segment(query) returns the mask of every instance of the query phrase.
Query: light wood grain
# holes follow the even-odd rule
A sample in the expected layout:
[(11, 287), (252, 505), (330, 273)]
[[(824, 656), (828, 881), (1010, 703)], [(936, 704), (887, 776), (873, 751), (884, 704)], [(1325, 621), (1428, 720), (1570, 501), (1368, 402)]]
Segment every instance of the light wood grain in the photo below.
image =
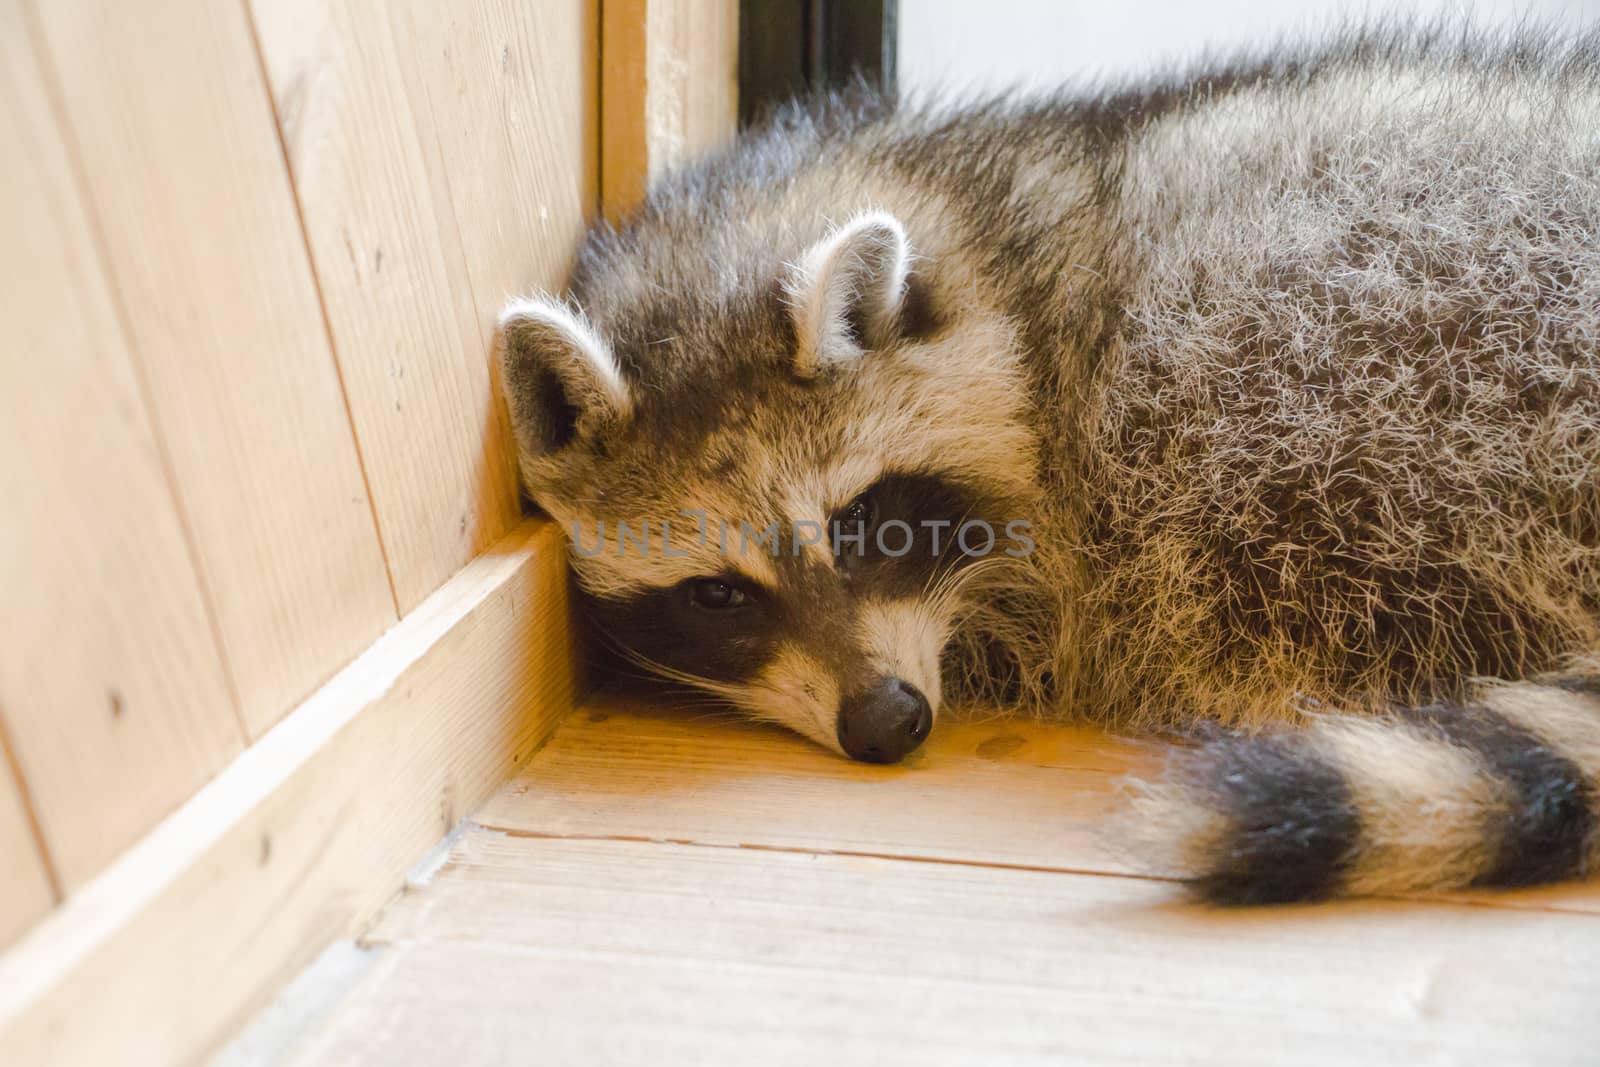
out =
[(560, 533), (549, 523), (529, 522), (477, 559), (318, 691), (155, 830), (0, 958), (0, 1064), (179, 1066), (196, 1061), (239, 1024), (277, 986), (336, 937), (353, 934), (399, 886), (408, 867), (531, 753), (573, 697), (573, 678), (564, 553)]
[[(1125, 781), (1161, 773), (1165, 753), (1159, 743), (1119, 737), (1089, 728), (995, 716), (939, 723), (924, 746), (899, 766), (881, 767), (852, 763), (782, 730), (713, 715), (603, 696), (565, 721), (535, 762), (486, 803), (476, 820), (487, 828), (528, 835), (632, 839), (896, 857), (1117, 875), (1138, 874), (1140, 857), (1119, 839), (1113, 818), (1121, 809)], [(1600, 914), (1600, 883), (1580, 882), (1518, 891), (1440, 893), (1432, 898), (1498, 908)]]
[(367, 938), (387, 953), (290, 1061), (296, 1067), (368, 1064), (908, 1064), (1158, 1063), (1241, 1064), (1589, 1063), (1600, 1034), (1600, 1018), (1590, 1009), (1600, 985), (1589, 962), (1600, 948), (1600, 919), (1427, 904), (1355, 904), (1226, 913), (1183, 905), (1169, 885), (1137, 880), (977, 866), (638, 842), (518, 839), (480, 829), (459, 842), (445, 868), (426, 886), (396, 901)]
[(601, 198), (607, 217), (615, 221), (637, 204), (652, 179), (731, 138), (737, 123), (737, 69), (738, 5), (736, 0), (607, 0), (602, 9)]
[(449, 191), (467, 275), (487, 349), (498, 314), (508, 297), (539, 289), (559, 291), (581, 227), (598, 205), (599, 3), (595, 0), (551, 0), (531, 10), (514, 0), (475, 0), (457, 4), (403, 4), (392, 7), (395, 34), (408, 67), (413, 116), (434, 141), (435, 184)]
[(330, 350), (267, 94), (243, 6), (184, 0), (131, 4), (110, 0), (53, 0), (33, 8), (72, 145), (79, 157), (116, 292), (129, 324), (135, 358), (149, 384), (156, 428), (165, 443), (246, 725), (255, 737), (395, 620), (396, 615), (339, 380)]
[(17, 781), (5, 761), (0, 761), (0, 856), (6, 857), (6, 865), (0, 876), (0, 951), (9, 945), (53, 906), (55, 894)]
[[(7, 157), (0, 179), (0, 325), (5, 353), (0, 359), (0, 509), (0, 598), (0, 721), (21, 770), (56, 871), (67, 890), (77, 886), (194, 791), (242, 746), (242, 732), (191, 555), (87, 215), (16, 0), (0, 2), (0, 135)], [(22, 817), (21, 796), (0, 786), (0, 942), (19, 931), (50, 899), (48, 878)]]
[(605, 700), (567, 719), (539, 758), (475, 816), (487, 828), (565, 836), (628, 837), (725, 845), (743, 845), (1115, 872), (1127, 871), (1126, 859), (1100, 834), (1101, 823), (1117, 802), (1117, 784), (1132, 771), (1157, 767), (1156, 752), (1094, 731), (1013, 720), (939, 723), (925, 747), (902, 764), (886, 768), (852, 763), (786, 732), (703, 714)]
[[(406, 51), (420, 42), (395, 40), (386, 8), (369, 3), (305, 1), (251, 5), (372, 497), (399, 609), (406, 612), (518, 519), (518, 497), (508, 432), (490, 388), (488, 346), (467, 278), (453, 209), (443, 175), (430, 180), (430, 163), (440, 152), (430, 124), (413, 116), (406, 80), (417, 72)], [(558, 59), (574, 50), (576, 34), (548, 36), (540, 45)], [(465, 167), (492, 166), (495, 160), (468, 160)]]
[[(446, 190), (456, 223), (462, 267), (473, 298), (484, 352), (492, 350), (498, 314), (509, 298), (535, 291), (560, 292), (582, 227), (598, 205), (599, 0), (562, 0), (540, 4), (533, 12), (513, 0), (472, 0), (456, 4), (401, 3), (390, 10), (405, 65), (413, 115), (434, 149), (427, 156), (435, 188)], [(510, 465), (516, 463), (496, 358), (489, 359), (491, 435)]]

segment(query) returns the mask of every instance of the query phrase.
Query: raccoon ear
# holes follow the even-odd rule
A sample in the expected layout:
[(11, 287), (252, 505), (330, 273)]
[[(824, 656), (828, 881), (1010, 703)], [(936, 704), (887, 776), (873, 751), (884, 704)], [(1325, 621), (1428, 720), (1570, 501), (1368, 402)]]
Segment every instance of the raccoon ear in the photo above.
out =
[(912, 252), (902, 224), (891, 214), (875, 211), (861, 214), (810, 249), (784, 281), (798, 340), (794, 370), (802, 379), (814, 376), (825, 364), (849, 362), (892, 338), (906, 290)]
[(562, 449), (579, 435), (626, 416), (632, 408), (632, 394), (609, 347), (581, 314), (564, 304), (541, 296), (513, 301), (501, 312), (499, 324), (502, 340), (504, 380), (515, 436), (522, 454), (534, 458)]

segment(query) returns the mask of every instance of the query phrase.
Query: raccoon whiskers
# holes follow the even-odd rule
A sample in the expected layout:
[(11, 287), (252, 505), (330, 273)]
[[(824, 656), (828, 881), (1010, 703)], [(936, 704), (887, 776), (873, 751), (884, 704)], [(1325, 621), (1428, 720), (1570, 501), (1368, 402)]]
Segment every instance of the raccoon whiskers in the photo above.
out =
[[(757, 675), (738, 684), (731, 684), (665, 664), (604, 634), (609, 646), (614, 648), (628, 661), (648, 672), (650, 677), (688, 687), (717, 702), (713, 707), (719, 709), (735, 709), (746, 718), (814, 733), (819, 738), (831, 736), (832, 730), (826, 721), (818, 721), (817, 714), (821, 713), (824, 720), (833, 713), (831, 708), (820, 708), (815, 701), (803, 701), (796, 694)], [(796, 712), (804, 717), (797, 721)]]
[[(1199, 721), (1288, 730), (1257, 745), (1246, 730), (1190, 769), (1158, 806), (1219, 899), (1276, 899), (1503, 874), (1498, 840), (1585, 842), (1600, 819), (1600, 685), (1589, 672), (1523, 688), (1473, 685), (1475, 675), (1534, 679), (1572, 649), (1600, 649), (1600, 36), (1566, 40), (1544, 32), (1493, 39), (1385, 27), (1085, 96), (996, 100), (933, 110), (865, 94), (791, 108), (704, 165), (662, 180), (628, 223), (592, 232), (576, 256), (570, 305), (514, 304), (504, 379), (528, 494), (565, 525), (575, 518), (618, 552), (574, 546), (577, 584), (625, 666), (863, 759), (891, 752), (859, 742), (897, 706), (919, 742), (922, 712), (960, 704), (1083, 717), (1116, 729), (1193, 731)], [(944, 558), (868, 543), (844, 566), (821, 540), (782, 551), (785, 532), (844, 510), (881, 532), (902, 521), (919, 547), (948, 519)], [(662, 523), (681, 514), (746, 518), (763, 533), (756, 548), (657, 535), (661, 551), (626, 551), (613, 517)], [(965, 522), (1027, 516), (1029, 553), (958, 551)], [(1455, 822), (1427, 806), (1436, 795), (1461, 801)], [(1571, 865), (1518, 867), (1516, 877), (1547, 878)]]
[(923, 598), (934, 615), (941, 618), (957, 617), (969, 586), (980, 584), (979, 579), (1015, 564), (1012, 558), (1001, 556), (988, 556), (966, 566), (949, 569), (931, 579), (933, 587), (925, 589)]
[(653, 676), (715, 694), (735, 704), (742, 705), (746, 699), (742, 688), (669, 666), (649, 657), (635, 649), (617, 642), (610, 642), (612, 646), (632, 662), (650, 672)]

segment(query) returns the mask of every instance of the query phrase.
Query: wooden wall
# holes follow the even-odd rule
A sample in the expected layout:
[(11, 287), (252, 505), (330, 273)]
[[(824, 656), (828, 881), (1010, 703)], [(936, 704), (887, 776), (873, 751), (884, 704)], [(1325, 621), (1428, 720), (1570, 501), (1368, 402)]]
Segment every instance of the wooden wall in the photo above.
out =
[(517, 521), (512, 451), (488, 356), (495, 312), (509, 293), (557, 285), (577, 233), (598, 202), (598, 0), (466, 0), (460, 3), (267, 0), (222, 5), (196, 0), (0, 0), (0, 234), (0, 717), (0, 946), (86, 882)]

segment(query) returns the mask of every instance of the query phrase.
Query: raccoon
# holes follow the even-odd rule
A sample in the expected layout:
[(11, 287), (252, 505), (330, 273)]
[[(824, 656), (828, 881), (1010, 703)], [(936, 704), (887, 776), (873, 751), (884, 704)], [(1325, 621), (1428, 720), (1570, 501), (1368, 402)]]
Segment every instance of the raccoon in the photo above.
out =
[(1167, 772), (1132, 791), (1128, 822), (1151, 870), (1185, 879), (1206, 901), (1253, 904), (1582, 877), (1600, 855), (1600, 47), (1589, 37), (1384, 27), (1104, 90), (959, 103), (903, 103), (861, 87), (788, 106), (722, 153), (658, 182), (625, 223), (593, 228), (578, 251), (566, 296), (514, 300), (501, 318), (504, 376), (527, 493), (571, 532), (573, 572), (593, 628), (630, 663), (861, 761), (899, 761), (952, 709), (987, 704), (1173, 737)]

